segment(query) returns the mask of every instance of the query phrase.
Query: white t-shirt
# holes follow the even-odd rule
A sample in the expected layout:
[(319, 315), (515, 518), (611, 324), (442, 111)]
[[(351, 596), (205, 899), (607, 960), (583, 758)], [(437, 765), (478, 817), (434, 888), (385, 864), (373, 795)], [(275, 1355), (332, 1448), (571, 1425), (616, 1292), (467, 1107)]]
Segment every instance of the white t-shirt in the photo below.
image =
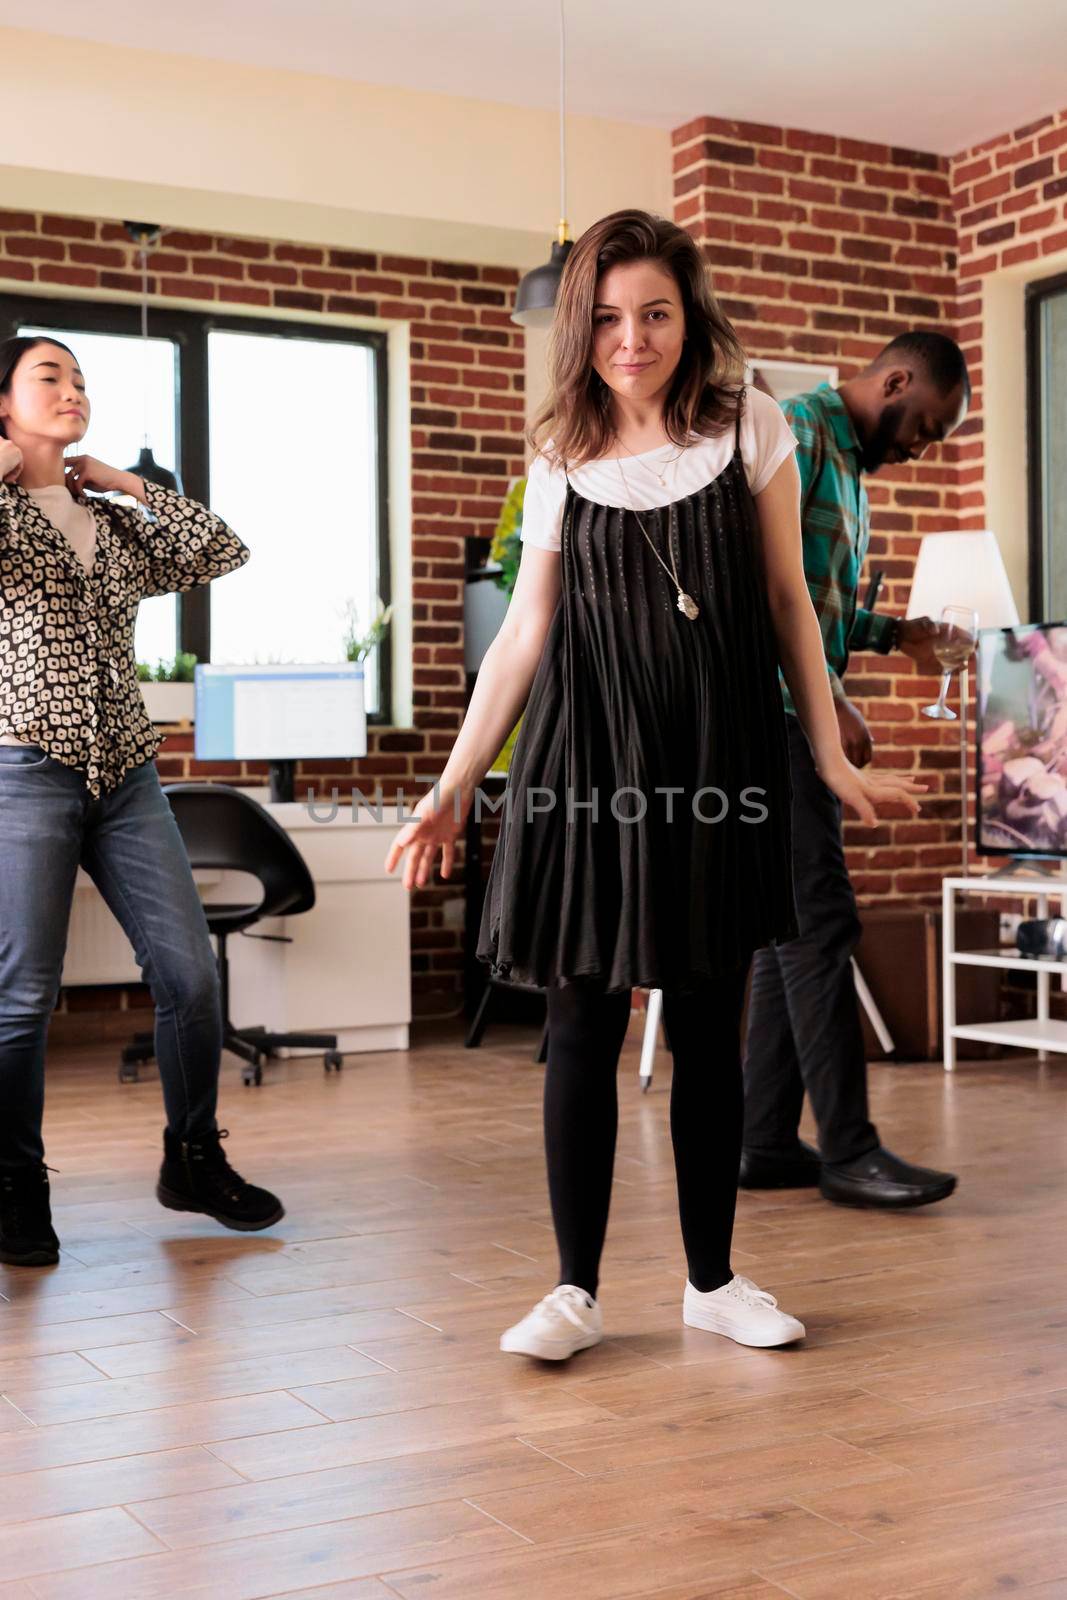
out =
[(52, 525), (62, 533), (71, 545), (77, 558), (86, 571), (91, 573), (94, 563), (96, 547), (96, 527), (95, 520), (88, 506), (76, 500), (64, 484), (31, 489), (27, 492)]
[[(719, 476), (729, 464), (734, 453), (735, 433), (732, 425), (719, 436), (703, 438), (683, 449), (671, 442), (635, 456), (622, 455), (623, 481), (616, 456), (588, 462), (568, 472), (575, 492), (594, 503), (625, 509), (649, 510), (683, 499)], [(747, 388), (740, 429), (741, 457), (750, 490), (755, 495), (765, 488), (784, 459), (797, 448), (797, 441), (777, 402), (761, 390)], [(547, 549), (559, 551), (568, 475), (561, 467), (550, 467), (544, 456), (536, 456), (530, 468), (524, 497), (521, 541)]]

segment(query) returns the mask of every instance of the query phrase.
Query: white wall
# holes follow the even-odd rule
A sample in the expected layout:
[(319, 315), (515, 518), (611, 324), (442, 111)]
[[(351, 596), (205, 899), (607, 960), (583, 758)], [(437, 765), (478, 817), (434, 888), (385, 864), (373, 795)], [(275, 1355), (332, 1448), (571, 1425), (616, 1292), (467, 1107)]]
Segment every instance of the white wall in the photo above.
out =
[[(173, 225), (345, 244), (528, 267), (547, 255), (559, 215), (556, 117), (551, 112), (172, 55), (95, 44), (0, 28), (0, 57), (4, 65), (0, 197), (6, 205), (46, 204), (80, 214), (141, 215)], [(664, 130), (622, 122), (572, 116), (569, 120), (569, 219), (575, 232), (612, 209), (635, 204), (670, 213), (671, 202), (670, 135)]]
[(983, 352), (984, 465), (987, 526), (996, 533), (1022, 620), (1041, 620), (1029, 616), (1029, 552), (1025, 308), (1027, 283), (1062, 274), (1067, 268), (1067, 250), (1044, 258), (1038, 267), (1031, 263), (988, 276), (982, 281), (984, 333)]

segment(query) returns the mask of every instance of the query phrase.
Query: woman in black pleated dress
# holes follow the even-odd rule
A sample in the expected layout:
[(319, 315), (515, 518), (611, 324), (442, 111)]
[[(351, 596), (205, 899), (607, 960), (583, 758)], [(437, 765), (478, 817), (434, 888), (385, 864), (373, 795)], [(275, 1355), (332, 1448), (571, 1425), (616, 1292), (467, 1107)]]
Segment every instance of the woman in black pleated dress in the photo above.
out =
[(405, 855), (404, 884), (424, 885), (440, 847), (444, 877), (451, 872), (455, 840), (480, 783), (520, 713), (526, 712), (511, 763), (505, 812), (489, 881), (478, 953), (499, 974), (546, 988), (549, 1028), (544, 1115), (549, 1188), (560, 1257), (559, 1285), (501, 1338), (502, 1350), (561, 1360), (603, 1337), (597, 1278), (608, 1216), (617, 1123), (616, 1071), (635, 986), (661, 988), (673, 1069), (670, 1112), (687, 1274), (683, 1321), (749, 1345), (774, 1346), (803, 1337), (803, 1325), (729, 1265), (743, 1109), (739, 1030), (748, 966), (753, 950), (794, 936), (788, 770), (780, 666), (826, 784), (869, 825), (885, 800), (917, 809), (915, 780), (855, 769), (842, 752), (818, 624), (803, 576), (795, 440), (773, 400), (743, 385), (744, 352), (715, 299), (703, 254), (685, 230), (642, 211), (623, 211), (595, 223), (574, 246), (563, 274), (550, 350), (550, 396), (531, 430), (535, 456), (524, 501), (522, 563), (507, 618), (484, 660), (463, 727), (436, 790), (424, 798), (390, 850), (389, 870)]

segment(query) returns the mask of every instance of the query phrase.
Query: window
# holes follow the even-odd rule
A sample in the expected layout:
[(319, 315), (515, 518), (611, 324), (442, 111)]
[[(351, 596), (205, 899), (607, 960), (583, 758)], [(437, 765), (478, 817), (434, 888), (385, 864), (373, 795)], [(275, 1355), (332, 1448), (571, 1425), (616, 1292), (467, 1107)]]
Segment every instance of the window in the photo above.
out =
[[(212, 648), (214, 659), (234, 664), (262, 662), (316, 662), (341, 650), (344, 605), (353, 604), (364, 632), (373, 619), (380, 590), (376, 538), (377, 500), (374, 355), (367, 347), (344, 342), (219, 330), (208, 332), (209, 432), (213, 508), (237, 530), (255, 529), (255, 559), (217, 588), (212, 605)], [(368, 662), (365, 690), (368, 707), (378, 706), (375, 653)]]
[(1053, 621), (1067, 620), (1067, 277), (1031, 284), (1027, 296), (1027, 350), (1029, 401), (1029, 459), (1031, 588), (1031, 613), (1036, 620)]
[[(147, 431), (158, 463), (178, 470), (186, 493), (211, 505), (249, 545), (253, 558), (244, 568), (186, 596), (153, 598), (141, 603), (135, 642), (138, 659), (153, 663), (182, 649), (218, 663), (315, 663), (342, 659), (346, 608), (351, 607), (366, 632), (379, 602), (389, 604), (385, 335), (376, 332), (149, 309), (149, 344), (142, 348), (137, 307), (0, 296), (0, 337), (17, 332), (52, 333), (75, 350), (86, 376), (93, 414), (83, 449), (117, 467), (132, 466)], [(368, 719), (382, 724), (391, 716), (388, 648), (373, 653), (365, 665)]]

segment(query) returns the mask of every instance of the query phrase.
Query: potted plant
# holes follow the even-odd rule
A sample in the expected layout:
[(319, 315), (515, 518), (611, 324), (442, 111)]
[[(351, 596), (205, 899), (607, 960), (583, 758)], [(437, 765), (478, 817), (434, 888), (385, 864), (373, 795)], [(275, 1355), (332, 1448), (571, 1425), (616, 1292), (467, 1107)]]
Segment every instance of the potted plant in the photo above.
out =
[(195, 695), (194, 674), (197, 658), (189, 652), (178, 652), (171, 660), (160, 659), (154, 666), (139, 661), (136, 668), (147, 713), (152, 722), (172, 724), (193, 720)]
[[(526, 479), (522, 477), (512, 485), (504, 502), (490, 549), (489, 560), (499, 565), (499, 571), (494, 574), (494, 580), (498, 588), (504, 591), (509, 602), (514, 591), (521, 554), (521, 528)], [(521, 724), (521, 716), (490, 769), (495, 772), (505, 772), (509, 769), (511, 757)]]
[(344, 627), (343, 639), (346, 659), (350, 662), (362, 663), (371, 652), (381, 644), (392, 616), (392, 606), (384, 607), (378, 596), (376, 614), (366, 633), (362, 631), (357, 603), (351, 598), (347, 600), (342, 612)]

